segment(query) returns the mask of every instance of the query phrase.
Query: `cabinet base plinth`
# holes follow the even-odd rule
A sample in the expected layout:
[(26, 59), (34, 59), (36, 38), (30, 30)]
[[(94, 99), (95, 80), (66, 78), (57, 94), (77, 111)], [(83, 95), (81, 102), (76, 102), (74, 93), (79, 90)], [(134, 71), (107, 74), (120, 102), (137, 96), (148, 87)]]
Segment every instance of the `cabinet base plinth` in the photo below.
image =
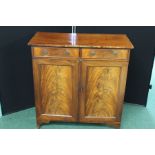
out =
[(102, 125), (113, 127), (117, 129), (120, 129), (120, 123), (116, 122), (118, 123), (105, 123)]
[[(74, 123), (87, 124), (93, 124), (91, 125), (96, 124), (100, 124), (102, 127), (102, 125), (112, 127), (116, 129), (120, 129), (120, 122), (113, 122), (115, 123), (109, 122), (101, 123), (95, 122), (97, 123), (92, 122), (94, 123), (80, 122), (65, 122), (66, 124), (69, 123)], [(37, 129), (40, 129), (41, 125), (45, 124), (44, 125), (51, 123), (50, 124), (53, 122), (57, 122), (59, 121), (47, 121), (49, 122), (45, 121), (47, 122), (40, 122), (38, 123), (37, 121)], [(59, 123), (60, 123), (61, 122), (59, 122)]]

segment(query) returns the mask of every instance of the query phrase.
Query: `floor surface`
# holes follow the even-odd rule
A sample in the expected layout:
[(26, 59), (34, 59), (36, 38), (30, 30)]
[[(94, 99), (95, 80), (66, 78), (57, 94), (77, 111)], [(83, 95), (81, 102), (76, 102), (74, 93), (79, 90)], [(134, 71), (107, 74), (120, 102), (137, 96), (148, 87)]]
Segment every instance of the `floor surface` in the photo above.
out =
[[(124, 106), (124, 111), (123, 109), (121, 128), (124, 129), (155, 129), (155, 110), (153, 111), (151, 107), (148, 108), (138, 105), (126, 103)], [(36, 128), (35, 110), (34, 108), (30, 108), (30, 109), (25, 110), (8, 115), (0, 118), (0, 128), (7, 129), (34, 129)], [(42, 129), (104, 129), (102, 128), (108, 129), (112, 129), (114, 128), (105, 125), (95, 124), (90, 124), (70, 123), (52, 123), (54, 122), (51, 123), (46, 125), (42, 125), (41, 128)]]

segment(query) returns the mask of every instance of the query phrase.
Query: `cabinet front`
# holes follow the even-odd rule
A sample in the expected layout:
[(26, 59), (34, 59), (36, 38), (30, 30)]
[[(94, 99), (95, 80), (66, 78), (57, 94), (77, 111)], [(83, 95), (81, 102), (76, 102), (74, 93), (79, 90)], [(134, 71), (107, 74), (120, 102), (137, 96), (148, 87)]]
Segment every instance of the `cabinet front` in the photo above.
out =
[(78, 90), (78, 82), (77, 84), (78, 78), (77, 74), (78, 72), (78, 65), (77, 61), (73, 60), (52, 59), (48, 58), (44, 58), (42, 59), (33, 59), (33, 69), (35, 93), (35, 99), (37, 114), (37, 119), (39, 122), (52, 121), (75, 121), (77, 120), (77, 116)]
[(118, 62), (102, 61), (84, 60), (82, 63), (82, 72), (81, 85), (82, 89), (80, 97), (80, 121), (83, 122), (97, 122), (101, 123), (113, 121), (117, 121), (119, 122), (123, 100), (124, 94), (125, 85), (127, 68), (127, 62)]

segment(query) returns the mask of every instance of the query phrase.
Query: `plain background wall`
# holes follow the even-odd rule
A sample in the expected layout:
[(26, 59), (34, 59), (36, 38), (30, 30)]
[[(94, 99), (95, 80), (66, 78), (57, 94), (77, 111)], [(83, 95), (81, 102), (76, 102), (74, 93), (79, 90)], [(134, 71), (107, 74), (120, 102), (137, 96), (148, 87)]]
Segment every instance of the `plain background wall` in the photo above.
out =
[(1, 101), (0, 104), (0, 118), (2, 116), (1, 105)]
[(29, 46), (27, 46), (27, 44), (30, 39), (34, 34), (34, 33), (38, 31), (59, 32), (71, 32), (71, 27), (59, 26), (54, 26), (45, 27), (47, 26), (39, 27), (34, 26), (36, 27), (30, 26), (32, 27), (0, 27), (0, 93), (0, 97), (2, 101), (2, 110), (3, 114), (5, 114), (9, 113), (28, 108), (34, 106), (33, 85), (32, 69), (31, 56), (31, 50)]

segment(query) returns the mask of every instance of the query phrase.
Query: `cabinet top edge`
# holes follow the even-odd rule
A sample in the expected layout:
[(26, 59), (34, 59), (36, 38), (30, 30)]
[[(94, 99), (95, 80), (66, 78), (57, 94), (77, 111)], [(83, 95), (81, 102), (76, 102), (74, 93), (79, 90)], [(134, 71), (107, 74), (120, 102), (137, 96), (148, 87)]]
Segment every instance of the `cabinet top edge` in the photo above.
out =
[(84, 48), (108, 48), (127, 49), (133, 49), (134, 47), (129, 39), (126, 34), (90, 34), (78, 33), (74, 34), (70, 33), (62, 33), (44, 32), (37, 32), (28, 43), (28, 45), (33, 46), (38, 46), (61, 47), (65, 47)]

